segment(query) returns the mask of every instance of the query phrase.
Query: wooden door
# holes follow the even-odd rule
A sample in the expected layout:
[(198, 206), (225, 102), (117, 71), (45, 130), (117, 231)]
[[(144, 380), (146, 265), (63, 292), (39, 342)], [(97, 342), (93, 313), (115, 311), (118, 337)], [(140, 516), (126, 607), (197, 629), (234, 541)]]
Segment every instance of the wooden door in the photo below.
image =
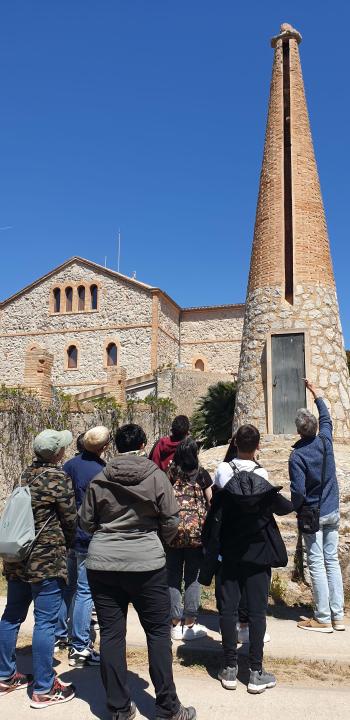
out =
[(305, 350), (304, 333), (273, 335), (271, 339), (272, 369), (272, 394), (273, 416), (273, 434), (296, 433), (295, 416), (298, 409), (306, 406), (306, 392), (303, 379), (305, 375)]

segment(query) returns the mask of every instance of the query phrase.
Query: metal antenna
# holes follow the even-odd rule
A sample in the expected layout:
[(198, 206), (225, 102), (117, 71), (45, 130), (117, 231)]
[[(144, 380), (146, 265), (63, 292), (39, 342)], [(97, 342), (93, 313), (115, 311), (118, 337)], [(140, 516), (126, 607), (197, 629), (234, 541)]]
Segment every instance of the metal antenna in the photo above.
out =
[(118, 229), (118, 255), (117, 270), (119, 273), (120, 269), (120, 260), (121, 242), (121, 236), (120, 229)]
[(107, 256), (105, 256), (105, 260), (104, 265), (105, 269), (107, 266)]

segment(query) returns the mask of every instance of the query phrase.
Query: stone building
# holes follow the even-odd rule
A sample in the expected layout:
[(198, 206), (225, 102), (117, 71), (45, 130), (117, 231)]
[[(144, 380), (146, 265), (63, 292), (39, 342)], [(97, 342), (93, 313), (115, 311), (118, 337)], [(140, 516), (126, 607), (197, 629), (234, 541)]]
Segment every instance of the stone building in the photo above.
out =
[[(53, 386), (67, 393), (88, 395), (105, 387), (109, 388), (121, 382), (134, 389), (145, 387), (147, 393), (152, 387), (152, 380), (156, 371), (166, 366), (203, 374), (203, 382), (209, 384), (211, 375), (232, 379), (237, 375), (242, 333), (244, 306), (239, 304), (213, 307), (182, 308), (163, 291), (81, 258), (72, 258), (0, 304), (0, 365), (1, 381), (10, 386), (25, 385), (33, 388), (47, 397), (47, 375), (50, 374)], [(115, 373), (117, 367), (125, 370), (125, 379)]]
[(302, 36), (288, 24), (283, 24), (279, 35), (273, 38), (274, 58), (266, 133), (246, 302), (243, 336), (238, 379), (238, 392), (235, 415), (235, 425), (248, 421), (254, 423), (264, 432), (280, 434), (293, 432), (296, 409), (312, 402), (306, 395), (302, 378), (307, 376), (325, 391), (334, 422), (335, 437), (341, 439), (350, 437), (349, 371), (347, 367), (326, 223), (308, 116), (298, 47)]

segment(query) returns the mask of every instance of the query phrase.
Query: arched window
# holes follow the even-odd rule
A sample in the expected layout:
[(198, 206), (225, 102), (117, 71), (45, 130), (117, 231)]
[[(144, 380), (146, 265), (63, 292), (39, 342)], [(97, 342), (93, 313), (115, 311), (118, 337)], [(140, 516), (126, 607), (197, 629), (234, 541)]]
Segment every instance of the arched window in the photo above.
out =
[(116, 366), (117, 364), (117, 347), (115, 343), (109, 343), (107, 346), (106, 350), (107, 354), (107, 366)]
[(195, 369), (200, 371), (204, 371), (204, 363), (202, 359), (197, 359), (195, 363)]
[(85, 308), (85, 287), (83, 286), (79, 286), (78, 289), (78, 311), (83, 311)]
[(78, 351), (76, 346), (74, 345), (70, 345), (67, 350), (67, 365), (68, 369), (72, 369), (77, 368), (78, 360)]
[(61, 292), (60, 288), (54, 288), (53, 292), (54, 304), (54, 311), (55, 313), (59, 313), (60, 312), (61, 300)]
[(70, 312), (72, 311), (73, 299), (73, 291), (72, 287), (68, 287), (65, 289), (66, 305), (66, 312)]
[(97, 310), (98, 300), (98, 288), (95, 284), (90, 287), (91, 306), (91, 310)]

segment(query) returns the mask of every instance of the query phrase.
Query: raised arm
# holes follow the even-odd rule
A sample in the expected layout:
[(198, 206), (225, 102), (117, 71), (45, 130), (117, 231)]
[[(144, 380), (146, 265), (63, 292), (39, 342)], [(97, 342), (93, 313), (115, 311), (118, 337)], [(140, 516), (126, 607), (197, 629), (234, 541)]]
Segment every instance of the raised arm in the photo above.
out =
[(333, 427), (332, 420), (329, 413), (328, 409), (322, 397), (320, 392), (313, 383), (306, 379), (305, 380), (305, 384), (306, 388), (310, 391), (315, 401), (319, 414), (319, 431), (326, 437), (332, 442), (332, 431)]

